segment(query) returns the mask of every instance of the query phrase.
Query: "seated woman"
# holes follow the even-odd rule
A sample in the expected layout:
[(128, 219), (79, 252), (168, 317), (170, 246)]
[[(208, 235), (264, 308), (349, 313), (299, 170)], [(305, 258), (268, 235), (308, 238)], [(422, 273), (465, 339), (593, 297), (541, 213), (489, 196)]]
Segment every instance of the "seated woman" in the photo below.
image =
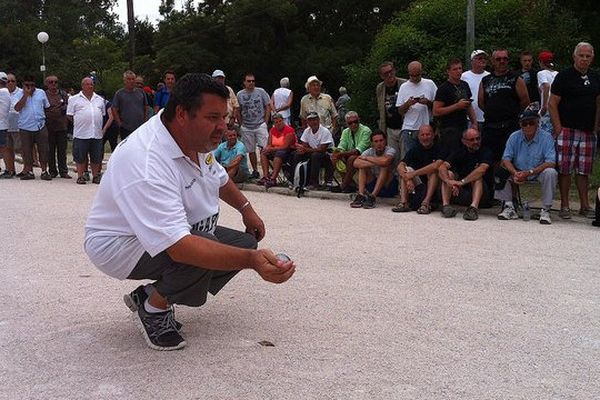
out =
[[(257, 183), (268, 188), (276, 185), (276, 180), (279, 173), (284, 162), (290, 158), (297, 142), (296, 134), (293, 128), (285, 124), (284, 120), (281, 114), (275, 113), (272, 118), (274, 124), (270, 131), (267, 145), (262, 149), (260, 157), (263, 173), (263, 177)], [(269, 160), (273, 160), (272, 171), (271, 175), (268, 173), (269, 167)]]

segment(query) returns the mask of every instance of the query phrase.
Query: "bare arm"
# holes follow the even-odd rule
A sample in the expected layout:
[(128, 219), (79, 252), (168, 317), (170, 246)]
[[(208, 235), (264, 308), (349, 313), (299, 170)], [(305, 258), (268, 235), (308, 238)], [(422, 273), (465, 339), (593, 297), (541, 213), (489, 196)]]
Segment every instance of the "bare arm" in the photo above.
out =
[(437, 100), (433, 102), (433, 116), (438, 117), (443, 116), (463, 109), (467, 109), (470, 105), (470, 101), (465, 99), (461, 99), (456, 103), (446, 106), (444, 102)]
[(526, 85), (524, 81), (521, 77), (518, 77), (516, 83), (516, 87), (515, 85), (516, 92), (519, 98), (521, 110), (523, 110), (529, 105), (530, 101)]
[(484, 83), (480, 82), (479, 88), (477, 96), (478, 102), (478, 106), (484, 113), (485, 111), (485, 98), (483, 84)]
[(553, 133), (553, 137), (556, 138), (561, 131), (562, 127), (558, 110), (558, 106), (561, 100), (561, 97), (555, 94), (551, 93), (550, 98), (548, 102), (548, 111), (549, 111), (554, 132)]
[(112, 111), (112, 107), (107, 110), (108, 117), (107, 121), (104, 126), (102, 130), (103, 134), (105, 134), (112, 124), (114, 120), (114, 117)]

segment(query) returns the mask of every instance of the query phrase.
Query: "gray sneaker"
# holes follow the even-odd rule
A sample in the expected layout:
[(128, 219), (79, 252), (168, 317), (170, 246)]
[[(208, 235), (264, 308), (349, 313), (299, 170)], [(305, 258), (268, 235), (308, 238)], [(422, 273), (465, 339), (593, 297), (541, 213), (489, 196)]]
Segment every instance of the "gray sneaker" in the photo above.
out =
[(367, 194), (363, 203), (363, 208), (366, 209), (371, 209), (375, 207), (376, 205), (376, 198), (373, 196), (369, 194)]
[(565, 208), (561, 208), (559, 212), (559, 217), (563, 219), (571, 219), (571, 209), (567, 207)]
[(442, 208), (441, 215), (442, 213), (442, 217), (447, 218), (452, 218), (456, 216), (457, 212), (457, 210), (453, 207), (450, 205), (444, 205)]
[(140, 330), (148, 346), (153, 349), (163, 351), (167, 351), (181, 349), (187, 344), (176, 328), (172, 310), (170, 309), (164, 312), (156, 313), (148, 313), (142, 305), (137, 312), (133, 313), (133, 319)]
[(543, 208), (540, 212), (540, 215), (539, 220), (540, 224), (548, 225), (552, 224), (549, 210), (545, 210)]
[[(144, 285), (139, 285), (135, 290), (130, 293), (123, 296), (123, 300), (126, 306), (133, 312), (137, 312), (140, 307), (143, 307), (144, 303), (148, 297), (147, 293), (146, 293)], [(174, 321), (177, 329), (179, 332), (182, 328), (183, 324), (174, 319)]]
[(506, 206), (498, 215), (497, 218), (500, 220), (509, 220), (518, 219), (518, 215), (513, 207)]
[(478, 219), (478, 209), (472, 206), (469, 206), (465, 211), (463, 215), (463, 219), (466, 220), (473, 221)]

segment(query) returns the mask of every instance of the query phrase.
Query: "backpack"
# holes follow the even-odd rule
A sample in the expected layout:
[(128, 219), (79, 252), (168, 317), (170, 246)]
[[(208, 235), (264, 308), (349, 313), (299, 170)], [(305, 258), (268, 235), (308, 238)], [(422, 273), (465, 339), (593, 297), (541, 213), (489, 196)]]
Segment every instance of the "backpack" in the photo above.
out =
[(306, 161), (302, 161), (297, 164), (294, 171), (293, 189), (297, 194), (298, 199), (303, 195), (305, 191), (305, 187), (308, 182), (308, 160)]

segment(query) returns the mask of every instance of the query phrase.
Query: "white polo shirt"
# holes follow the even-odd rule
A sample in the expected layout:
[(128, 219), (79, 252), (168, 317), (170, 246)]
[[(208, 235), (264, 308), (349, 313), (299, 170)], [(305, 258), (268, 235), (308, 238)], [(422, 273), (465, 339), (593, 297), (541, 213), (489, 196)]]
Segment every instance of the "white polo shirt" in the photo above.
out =
[(323, 144), (329, 144), (328, 148), (333, 147), (333, 138), (331, 132), (327, 128), (320, 124), (318, 131), (315, 133), (313, 133), (311, 128), (309, 127), (306, 128), (301, 136), (300, 140), (303, 142), (308, 143), (311, 148), (316, 148)]
[(105, 115), (105, 103), (103, 98), (94, 92), (90, 100), (81, 92), (70, 97), (68, 101), (66, 114), (73, 117), (73, 137), (80, 139), (102, 139), (103, 116)]
[(219, 217), (219, 190), (229, 179), (225, 169), (215, 161), (211, 153), (199, 154), (200, 167), (183, 153), (160, 119), (162, 110), (121, 142), (111, 157), (92, 206), (86, 225), (85, 251), (94, 265), (106, 274), (119, 279), (127, 278), (143, 254), (147, 252), (153, 257), (165, 250), (190, 233), (191, 229), (213, 233)]

